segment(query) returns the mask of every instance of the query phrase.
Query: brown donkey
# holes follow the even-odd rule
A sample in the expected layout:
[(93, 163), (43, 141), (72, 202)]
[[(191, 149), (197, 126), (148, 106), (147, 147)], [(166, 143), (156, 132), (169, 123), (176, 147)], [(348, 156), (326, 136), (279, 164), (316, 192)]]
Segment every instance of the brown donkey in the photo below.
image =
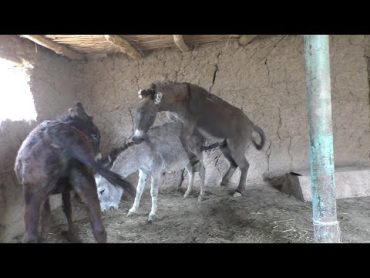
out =
[[(226, 185), (238, 166), (241, 170), (241, 174), (239, 184), (233, 196), (239, 196), (245, 188), (247, 175), (249, 164), (245, 157), (245, 151), (251, 141), (258, 150), (262, 149), (265, 143), (265, 135), (262, 129), (254, 124), (241, 110), (231, 105), (225, 101), (202, 88), (194, 84), (186, 83), (167, 82), (154, 84), (148, 89), (138, 91), (141, 100), (135, 114), (134, 123), (134, 130), (133, 141), (139, 143), (146, 138), (147, 131), (154, 122), (157, 112), (162, 111), (168, 111), (183, 124), (182, 133), (180, 137), (182, 143), (189, 157), (190, 161), (196, 162), (198, 159), (202, 163), (200, 149), (196, 148), (190, 139), (196, 129), (206, 138), (221, 141), (220, 149), (231, 165), (222, 179), (221, 185)], [(252, 132), (257, 132), (262, 139), (259, 145), (252, 137)]]
[[(47, 237), (48, 223), (50, 212), (49, 195), (62, 193), (63, 208), (67, 218), (69, 227), (68, 234), (73, 239), (73, 228), (71, 216), (70, 190), (74, 189), (89, 209), (89, 216), (95, 238), (99, 242), (106, 243), (107, 237), (101, 218), (101, 214), (94, 176), (94, 171), (100, 174), (113, 184), (124, 188), (129, 194), (134, 195), (135, 189), (117, 174), (107, 169), (103, 168), (101, 164), (95, 161), (95, 157), (99, 154), (100, 132), (93, 122), (91, 117), (84, 110), (80, 102), (70, 109), (67, 114), (54, 121), (45, 121), (38, 125), (27, 137), (22, 144), (18, 152), (15, 163), (15, 170), (18, 181), (23, 185), (25, 204), (25, 231), (24, 242), (36, 242), (45, 241)], [(41, 241), (38, 232), (41, 207)]]

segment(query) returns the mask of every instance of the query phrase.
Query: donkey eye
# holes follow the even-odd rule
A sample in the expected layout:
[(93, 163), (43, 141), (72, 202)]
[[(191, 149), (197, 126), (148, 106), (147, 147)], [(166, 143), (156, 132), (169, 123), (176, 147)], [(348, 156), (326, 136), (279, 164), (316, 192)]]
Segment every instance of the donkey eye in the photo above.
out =
[(92, 137), (94, 140), (97, 140), (98, 136), (95, 134), (93, 134)]

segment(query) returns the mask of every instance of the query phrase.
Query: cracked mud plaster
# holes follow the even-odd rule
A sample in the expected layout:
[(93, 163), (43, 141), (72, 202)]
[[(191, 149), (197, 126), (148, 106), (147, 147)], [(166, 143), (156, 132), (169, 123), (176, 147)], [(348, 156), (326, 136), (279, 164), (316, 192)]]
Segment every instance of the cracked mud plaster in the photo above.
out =
[[(14, 172), (14, 164), (16, 155), (21, 144), (30, 131), (35, 127), (38, 122), (47, 119), (52, 119), (65, 112), (76, 100), (75, 94), (76, 82), (80, 76), (77, 70), (71, 62), (64, 58), (56, 55), (41, 47), (38, 47), (37, 52), (34, 51), (35, 47), (33, 43), (15, 36), (0, 36), (0, 57), (4, 58), (21, 56), (32, 64), (33, 69), (29, 70), (30, 76), (29, 86), (33, 95), (37, 116), (37, 121), (14, 121), (6, 120), (0, 123), (0, 191), (1, 196), (0, 205), (0, 223), (3, 227), (0, 231), (0, 242), (7, 242), (12, 239), (15, 235), (23, 233), (24, 229), (23, 216), (23, 199), (22, 188), (17, 181)], [(59, 206), (61, 202), (57, 199), (51, 198), (52, 209)]]
[[(147, 86), (152, 82), (167, 78), (181, 82), (192, 82), (209, 89), (211, 92), (243, 110), (251, 120), (264, 129), (268, 142), (260, 153), (251, 146), (245, 155), (250, 163), (247, 183), (263, 183), (262, 174), (269, 172), (287, 172), (308, 167), (308, 131), (306, 107), (306, 87), (303, 51), (303, 38), (299, 36), (263, 36), (242, 47), (236, 42), (220, 43), (200, 46), (186, 53), (182, 53), (175, 49), (161, 50), (149, 55), (138, 62), (122, 57), (117, 57), (116, 68), (112, 71), (104, 71), (107, 62), (97, 63), (93, 61), (86, 63), (83, 67), (85, 82), (93, 84), (91, 97), (85, 99), (96, 113), (96, 117), (110, 119), (110, 123), (103, 126), (102, 144), (104, 153), (123, 140), (116, 137), (129, 137), (131, 130), (131, 122), (129, 112), (138, 102), (137, 95), (138, 83), (140, 88)], [(334, 137), (337, 163), (368, 163), (369, 135), (369, 110), (368, 103), (369, 93), (367, 61), (364, 57), (364, 40), (357, 40), (358, 44), (351, 43), (353, 36), (333, 36), (331, 43), (332, 76), (337, 76), (332, 87), (333, 116), (335, 124)], [(219, 149), (206, 154), (207, 170), (207, 179), (210, 186), (218, 184), (229, 165), (220, 153)], [(112, 91), (112, 87), (104, 74), (109, 74), (114, 82), (123, 90), (116, 94)], [(121, 108), (117, 111), (101, 111), (100, 107), (108, 107), (120, 102)], [(355, 82), (341, 76), (348, 73), (358, 75)], [(87, 93), (82, 86), (78, 92), (79, 98), (84, 99)], [(237, 183), (240, 174), (238, 170), (231, 181)], [(161, 115), (155, 124), (165, 121), (165, 117)], [(108, 90), (107, 94), (103, 96), (100, 90)], [(173, 178), (178, 180), (180, 175), (174, 174)], [(136, 80), (131, 83), (126, 80)]]
[[(306, 90), (303, 50), (303, 38), (299, 36), (259, 36), (247, 45), (241, 46), (236, 42), (224, 42), (199, 46), (189, 52), (181, 53), (176, 48), (154, 51), (138, 61), (133, 60), (121, 55), (85, 62), (70, 62), (41, 48), (38, 49), (34, 72), (31, 78), (31, 89), (34, 93), (36, 108), (40, 120), (52, 117), (63, 112), (65, 108), (76, 100), (81, 101), (92, 115), (102, 134), (102, 150), (103, 154), (122, 143), (132, 133), (132, 122), (130, 114), (138, 103), (137, 91), (155, 81), (167, 79), (198, 84), (244, 111), (248, 117), (265, 131), (267, 139), (266, 145), (260, 153), (252, 147), (245, 153), (250, 165), (247, 184), (263, 182), (262, 175), (266, 173), (278, 172), (285, 173), (297, 169), (308, 168), (308, 136)], [(368, 41), (362, 36), (331, 36), (330, 45), (332, 85), (332, 98), (335, 160), (337, 164), (369, 163), (370, 143), (368, 60), (365, 51)], [(3, 135), (0, 152), (4, 167), (11, 169), (13, 162), (7, 158), (14, 158), (20, 141), (16, 138), (24, 138), (32, 127), (21, 126), (12, 128), (12, 123), (9, 132)], [(229, 164), (218, 149), (205, 153), (206, 172), (206, 181), (208, 186), (218, 185)], [(5, 189), (5, 194), (15, 194), (17, 189), (12, 177), (7, 174), (1, 179), (9, 181)], [(162, 186), (178, 184), (181, 172), (166, 175)], [(237, 170), (232, 179), (233, 184), (238, 182), (241, 173)], [(12, 213), (18, 214), (17, 210), (8, 209), (4, 212), (10, 220)], [(155, 124), (162, 122), (167, 118), (161, 113)], [(21, 201), (9, 198), (9, 203)], [(200, 178), (195, 176), (196, 188)]]

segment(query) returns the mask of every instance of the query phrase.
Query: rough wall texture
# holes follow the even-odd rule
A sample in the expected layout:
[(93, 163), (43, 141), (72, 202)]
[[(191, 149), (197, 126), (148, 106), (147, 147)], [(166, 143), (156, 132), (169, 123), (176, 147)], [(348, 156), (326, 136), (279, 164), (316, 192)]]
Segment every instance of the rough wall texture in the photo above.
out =
[[(123, 143), (125, 138), (131, 135), (132, 127), (130, 113), (138, 102), (137, 91), (154, 81), (165, 80), (185, 81), (198, 84), (243, 110), (254, 122), (264, 129), (268, 140), (265, 148), (259, 152), (252, 147), (247, 151), (246, 156), (250, 163), (247, 183), (261, 183), (263, 173), (279, 173), (308, 168), (308, 136), (303, 46), (303, 38), (299, 36), (262, 36), (243, 47), (236, 42), (227, 42), (201, 46), (190, 52), (182, 53), (176, 49), (153, 52), (145, 58), (135, 61), (119, 55), (109, 58), (81, 63), (72, 63), (40, 47), (36, 49), (33, 44), (11, 36), (0, 36), (0, 56), (18, 60), (20, 56), (33, 64), (30, 85), (34, 98), (39, 121), (59, 115), (77, 100), (82, 101), (102, 133), (102, 153), (107, 153), (110, 149)], [(370, 141), (369, 90), (367, 64), (368, 36), (332, 36), (330, 42), (335, 150), (336, 165), (369, 164)], [(16, 122), (2, 122), (0, 132), (0, 241), (7, 241), (15, 235), (23, 234), (23, 201), (20, 186), (16, 183), (13, 168), (16, 152), (24, 138), (36, 123)], [(217, 185), (228, 166), (219, 150), (213, 150), (206, 156), (207, 172), (207, 185), (212, 186)], [(172, 184), (179, 180), (179, 172), (166, 176), (165, 184)], [(233, 181), (237, 182), (240, 175), (239, 170), (234, 174)], [(164, 122), (164, 114), (155, 123)]]
[[(77, 65), (81, 81), (77, 90), (78, 99), (83, 99), (87, 107), (95, 116), (95, 120), (102, 131), (102, 144), (103, 152), (108, 152), (111, 148), (120, 144), (131, 134), (132, 127), (130, 113), (138, 102), (137, 91), (154, 81), (163, 80), (185, 81), (198, 84), (243, 110), (253, 121), (264, 129), (268, 140), (265, 148), (260, 153), (251, 146), (246, 154), (250, 163), (248, 183), (261, 183), (263, 173), (276, 173), (308, 168), (308, 134), (303, 46), (303, 38), (299, 36), (262, 36), (245, 46), (241, 46), (236, 42), (227, 42), (210, 45), (204, 45), (190, 52), (182, 53), (176, 49), (157, 51), (137, 62), (122, 56), (118, 56)], [(365, 36), (331, 36), (330, 42), (335, 149), (335, 159), (338, 166), (369, 163), (370, 140), (369, 129), (369, 91), (367, 65), (365, 49), (369, 39)], [(227, 167), (227, 163), (218, 149), (206, 156), (208, 185), (218, 184)], [(234, 174), (233, 181), (237, 182), (240, 175), (239, 170)], [(161, 123), (163, 116), (156, 123)]]
[[(40, 47), (36, 50), (35, 45), (27, 41), (14, 36), (0, 36), (0, 57), (14, 60), (19, 62), (21, 57), (31, 64), (33, 68), (29, 70), (30, 76), (30, 80), (29, 84), (34, 100), (37, 113), (37, 121), (25, 122), (27, 121), (14, 121), (6, 120), (0, 124), (0, 237), (0, 241), (6, 242), (16, 235), (24, 233), (23, 212), (23, 200), (22, 189), (16, 180), (13, 168), (16, 154), (22, 142), (28, 134), (35, 126), (39, 122), (46, 119), (52, 119), (63, 113), (75, 102), (74, 95), (74, 91), (76, 80), (74, 72), (74, 68), (69, 61), (63, 58), (59, 57)], [(52, 202), (54, 207), (58, 205), (59, 196), (53, 198)], [(0, 92), (5, 95), (8, 92)]]

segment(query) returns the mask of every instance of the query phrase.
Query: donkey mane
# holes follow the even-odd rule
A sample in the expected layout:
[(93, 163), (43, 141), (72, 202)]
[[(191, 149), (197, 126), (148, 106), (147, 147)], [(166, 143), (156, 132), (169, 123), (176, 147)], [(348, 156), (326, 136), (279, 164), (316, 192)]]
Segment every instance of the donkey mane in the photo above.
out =
[(84, 130), (84, 128), (86, 125), (87, 124), (92, 124), (92, 120), (91, 116), (89, 119), (82, 119), (81, 117), (77, 116), (72, 116), (68, 114), (65, 114), (55, 120), (56, 122), (60, 122), (71, 125), (76, 128), (80, 130)]
[(168, 81), (164, 81), (160, 82), (156, 82), (151, 84), (150, 88), (156, 91), (160, 90), (161, 89), (168, 89), (166, 88), (171, 87), (179, 85), (187, 85), (190, 83), (186, 82), (182, 82)]
[(114, 148), (108, 155), (100, 160), (100, 161), (105, 167), (110, 168), (113, 164), (117, 158), (121, 153), (125, 151), (132, 146), (136, 144), (135, 143), (131, 141), (132, 142), (124, 143), (124, 145)]
[[(185, 82), (166, 81), (153, 83), (151, 88), (147, 90), (147, 94), (152, 95), (153, 103), (148, 101), (141, 102), (137, 109), (136, 124), (140, 129), (136, 129), (133, 139), (136, 142), (140, 142), (144, 138), (147, 131), (153, 124), (157, 113), (163, 111), (168, 111), (175, 115), (183, 123), (183, 131), (180, 137), (181, 142), (184, 147), (188, 157), (194, 167), (193, 158), (194, 156), (200, 161), (201, 154), (195, 145), (189, 139), (195, 130), (201, 132), (205, 137), (224, 142), (220, 146), (224, 155), (229, 161), (231, 165), (222, 179), (221, 185), (226, 185), (238, 166), (241, 170), (241, 174), (238, 186), (235, 192), (236, 196), (245, 189), (247, 173), (249, 168), (249, 164), (245, 156), (246, 149), (251, 141), (257, 150), (261, 150), (265, 144), (266, 138), (263, 130), (251, 121), (243, 111), (202, 87), (198, 85)], [(260, 144), (252, 135), (252, 133), (258, 133), (260, 138)]]

